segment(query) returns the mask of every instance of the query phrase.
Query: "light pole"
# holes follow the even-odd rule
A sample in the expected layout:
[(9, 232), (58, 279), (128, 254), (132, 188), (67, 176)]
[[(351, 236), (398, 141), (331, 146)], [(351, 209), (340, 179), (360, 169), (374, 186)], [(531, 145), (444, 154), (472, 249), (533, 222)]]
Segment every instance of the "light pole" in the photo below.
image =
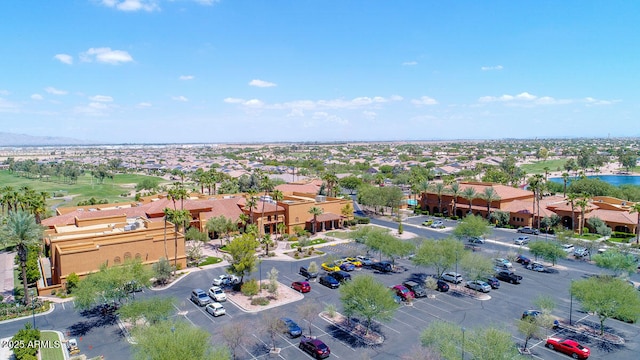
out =
[(462, 332), (462, 349), (461, 356), (462, 360), (464, 360), (464, 356), (465, 350), (464, 352), (465, 338), (465, 327), (463, 327), (461, 328)]
[(33, 298), (31, 303), (32, 307), (32, 313), (33, 325), (33, 329), (36, 329), (35, 314), (35, 302)]
[[(569, 323), (571, 327), (572, 325), (572, 311), (573, 299), (573, 295), (570, 287), (570, 298)], [(571, 279), (571, 286), (572, 288), (573, 280), (573, 279)]]

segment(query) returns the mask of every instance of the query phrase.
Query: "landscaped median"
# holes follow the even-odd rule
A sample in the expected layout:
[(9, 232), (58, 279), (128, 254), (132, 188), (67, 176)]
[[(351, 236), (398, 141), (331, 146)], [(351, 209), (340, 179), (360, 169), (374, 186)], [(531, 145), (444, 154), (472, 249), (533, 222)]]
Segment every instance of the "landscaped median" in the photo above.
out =
[(384, 336), (375, 331), (368, 329), (356, 319), (347, 319), (347, 317), (335, 311), (322, 311), (319, 315), (321, 318), (335, 326), (341, 330), (357, 338), (367, 345), (378, 345), (384, 343)]
[[(278, 282), (278, 286), (277, 295), (274, 296), (263, 289), (253, 296), (247, 296), (238, 291), (226, 292), (227, 300), (239, 307), (242, 310), (246, 312), (257, 312), (301, 300), (304, 298), (304, 295), (283, 284)], [(263, 305), (260, 305), (260, 301), (253, 301), (257, 299), (266, 299), (267, 303)]]

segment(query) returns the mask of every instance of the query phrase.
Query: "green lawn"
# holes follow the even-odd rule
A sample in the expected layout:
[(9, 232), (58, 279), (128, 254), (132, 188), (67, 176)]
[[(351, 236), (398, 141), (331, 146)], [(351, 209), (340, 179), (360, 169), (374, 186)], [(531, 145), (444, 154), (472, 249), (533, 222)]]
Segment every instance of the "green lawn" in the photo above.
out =
[(567, 159), (556, 159), (552, 160), (549, 160), (536, 162), (531, 164), (524, 164), (519, 167), (529, 174), (544, 174), (544, 168), (547, 167), (549, 168), (549, 171), (558, 171), (558, 168), (560, 168), (560, 171), (564, 171), (564, 165)]
[(330, 231), (332, 232), (327, 232), (326, 235), (327, 236), (333, 237), (341, 239), (349, 239), (350, 237), (348, 232), (340, 231)]
[(217, 257), (213, 257), (209, 256), (203, 261), (197, 266), (204, 266), (218, 263), (222, 261), (222, 259)]
[(60, 339), (58, 333), (51, 331), (41, 331), (41, 341), (48, 341), (49, 346), (41, 347), (40, 351), (41, 355), (41, 360), (63, 360), (65, 359), (62, 346), (65, 346), (61, 342), (62, 339)]
[[(64, 202), (59, 198), (51, 198), (47, 200), (48, 205), (61, 204), (60, 206), (75, 206), (79, 201), (86, 200), (93, 197), (99, 200), (106, 199), (110, 202), (126, 202), (135, 200), (133, 196), (136, 184), (147, 178), (157, 179), (160, 184), (168, 182), (160, 177), (130, 174), (116, 174), (113, 179), (105, 179), (104, 184), (97, 184), (97, 179), (93, 178), (89, 173), (80, 176), (75, 184), (71, 184), (65, 183), (53, 177), (50, 181), (44, 181), (36, 179), (30, 179), (13, 175), (7, 169), (0, 172), (0, 183), (4, 186), (10, 186), (16, 189), (27, 186), (39, 192), (46, 191), (52, 196), (57, 193), (74, 196), (72, 202)], [(128, 192), (130, 196), (124, 197), (120, 195)]]

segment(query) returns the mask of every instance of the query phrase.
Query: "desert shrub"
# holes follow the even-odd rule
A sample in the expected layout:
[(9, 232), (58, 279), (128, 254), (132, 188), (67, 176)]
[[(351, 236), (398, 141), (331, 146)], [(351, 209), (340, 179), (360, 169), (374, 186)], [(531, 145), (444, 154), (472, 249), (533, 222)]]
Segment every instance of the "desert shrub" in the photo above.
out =
[(259, 287), (258, 283), (255, 279), (251, 279), (243, 284), (241, 287), (241, 293), (246, 296), (253, 296), (259, 293)]
[(256, 297), (251, 300), (251, 305), (256, 305), (265, 306), (269, 304), (270, 302), (270, 300), (265, 297)]

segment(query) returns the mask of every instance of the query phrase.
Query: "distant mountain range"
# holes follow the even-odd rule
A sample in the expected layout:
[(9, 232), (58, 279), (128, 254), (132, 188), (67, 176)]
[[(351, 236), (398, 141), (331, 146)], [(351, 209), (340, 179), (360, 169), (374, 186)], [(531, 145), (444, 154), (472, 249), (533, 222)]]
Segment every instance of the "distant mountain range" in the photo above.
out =
[(74, 145), (84, 145), (95, 144), (95, 142), (64, 137), (38, 136), (32, 136), (23, 134), (19, 134), (0, 132), (0, 147), (11, 146), (51, 146)]

